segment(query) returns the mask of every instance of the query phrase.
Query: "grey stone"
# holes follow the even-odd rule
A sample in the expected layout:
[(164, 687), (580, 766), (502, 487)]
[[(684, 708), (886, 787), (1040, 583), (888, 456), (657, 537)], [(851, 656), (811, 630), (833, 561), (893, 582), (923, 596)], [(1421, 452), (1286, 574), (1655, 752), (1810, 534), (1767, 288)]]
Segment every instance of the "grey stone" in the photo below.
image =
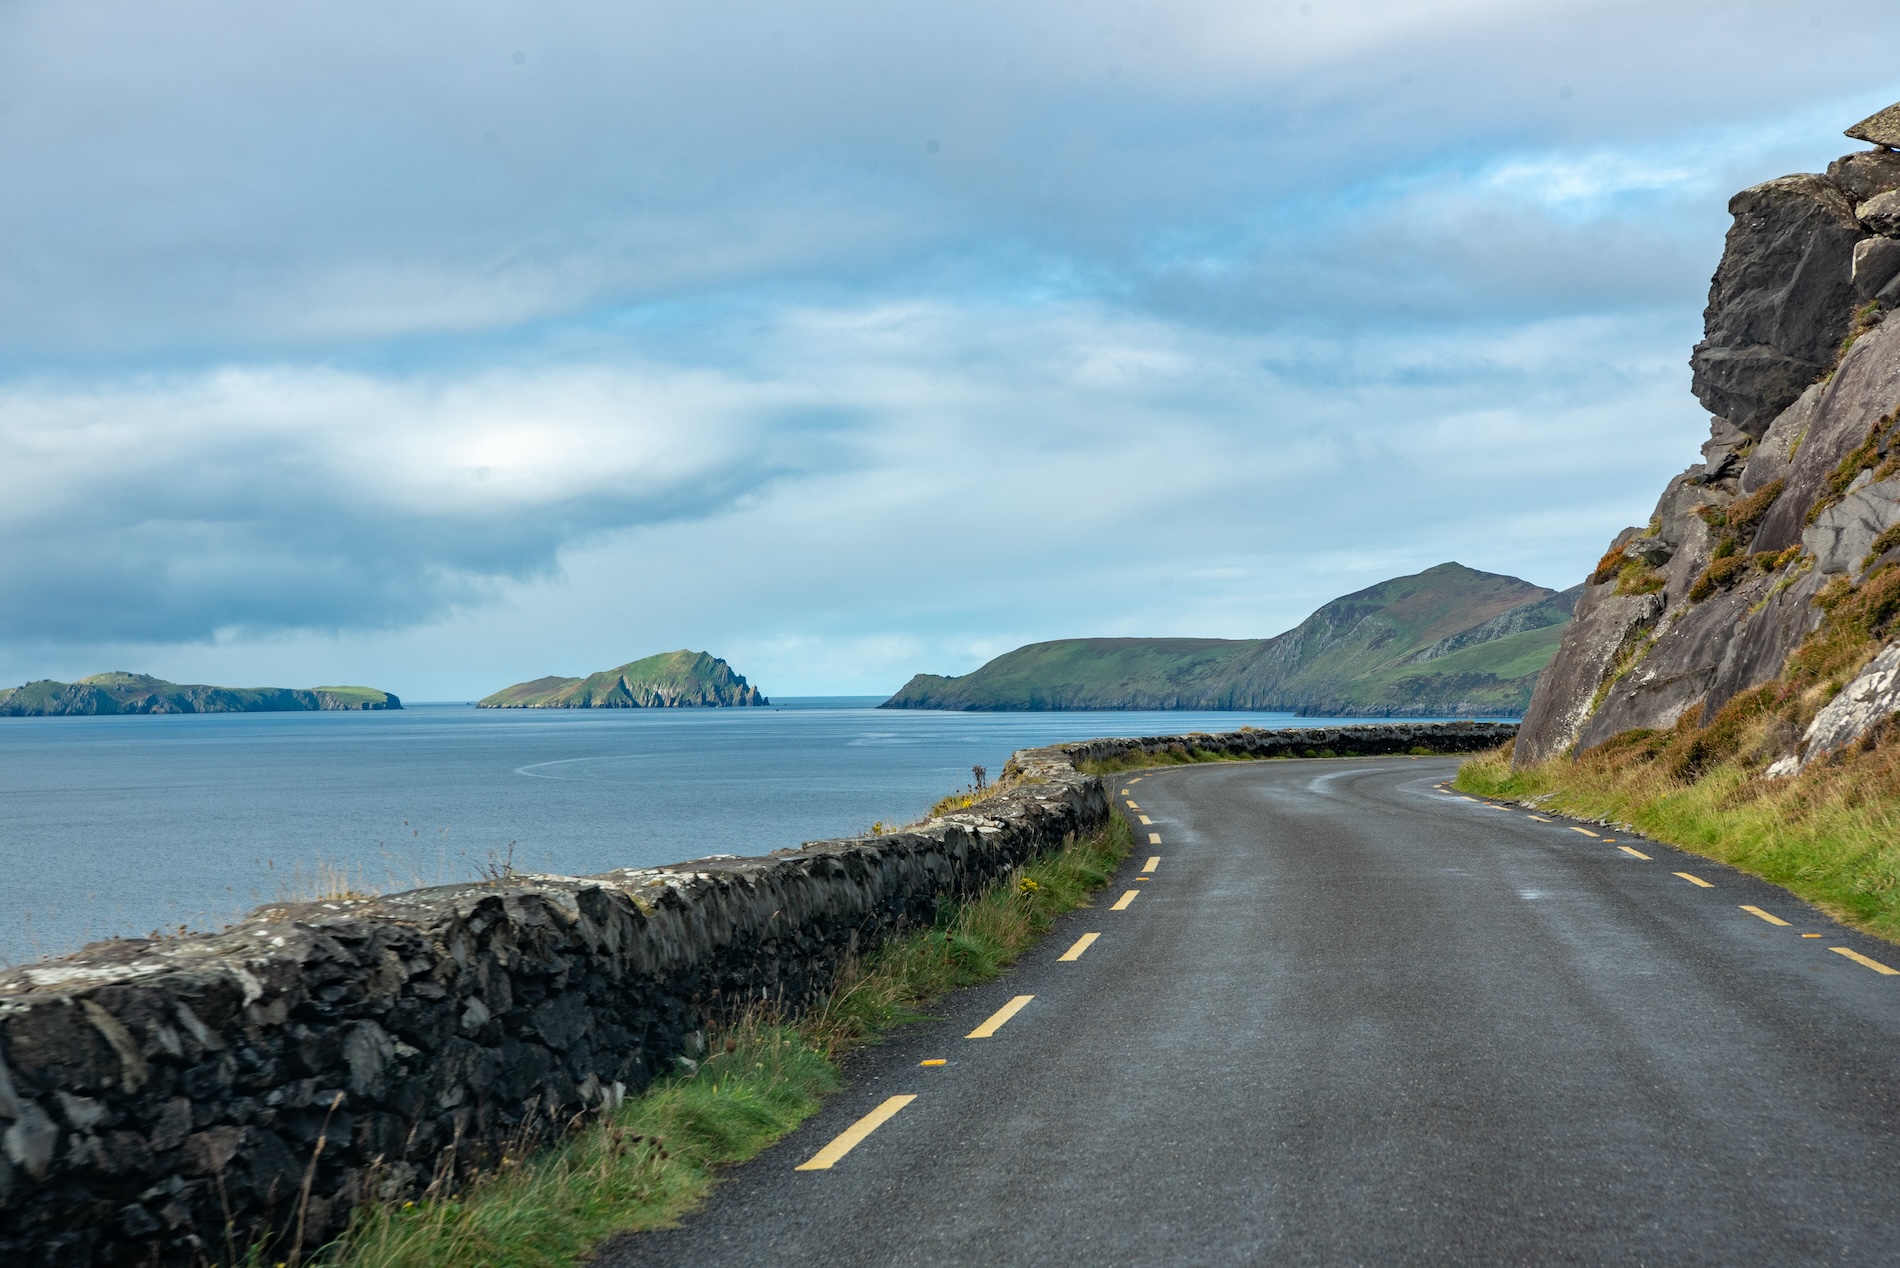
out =
[(1843, 574), (1857, 580), (1872, 544), (1883, 531), (1900, 520), (1900, 478), (1873, 483), (1864, 471), (1843, 499), (1823, 510), (1803, 535), (1803, 545), (1814, 555), (1816, 572), (1824, 576)]
[(1851, 683), (1822, 708), (1804, 734), (1798, 769), (1817, 758), (1845, 747), (1858, 740), (1873, 728), (1900, 711), (1900, 642), (1884, 647)]
[(1900, 153), (1878, 149), (1853, 153), (1836, 160), (1828, 166), (1826, 176), (1858, 201), (1864, 201), (1880, 193), (1900, 187)]
[(1517, 766), (1532, 765), (1565, 752), (1575, 743), (1589, 716), (1590, 705), (1598, 687), (1632, 637), (1651, 624), (1664, 608), (1662, 595), (1615, 596), (1613, 581), (1602, 585), (1589, 587), (1577, 605), (1573, 622), (1566, 628), (1558, 653), (1539, 680), (1519, 732), (1513, 759)]
[(72, 1095), (63, 1090), (55, 1090), (54, 1098), (60, 1107), (64, 1118), (76, 1131), (89, 1132), (102, 1120), (106, 1113), (106, 1106), (96, 1099)]
[(1805, 439), (1827, 385), (1818, 383), (1808, 388), (1790, 407), (1777, 416), (1748, 459), (1739, 481), (1739, 491), (1745, 495), (1756, 491), (1777, 479), (1786, 480), (1794, 454)]
[(0, 1137), (0, 1145), (9, 1161), (36, 1181), (44, 1178), (54, 1156), (60, 1129), (37, 1103), (29, 1100), (22, 1102), (15, 1120)]
[(343, 1057), (349, 1068), (348, 1088), (353, 1095), (380, 1099), (386, 1087), (388, 1066), (394, 1057), (394, 1040), (374, 1021), (366, 1020), (353, 1023), (348, 1027), (342, 1046)]
[(1786, 490), (1765, 516), (1751, 548), (1756, 551), (1782, 550), (1801, 541), (1811, 506), (1826, 492), (1835, 467), (1864, 440), (1870, 428), (1900, 403), (1900, 321), (1882, 323), (1855, 343), (1832, 378), (1799, 403), (1807, 407), (1796, 441), (1795, 455), (1785, 470)]
[(1900, 148), (1900, 102), (1874, 114), (1845, 130), (1844, 135), (1891, 149)]
[(1681, 612), (1659, 640), (1608, 692), (1582, 729), (1578, 741), (1579, 749), (1589, 749), (1624, 731), (1638, 728), (1665, 729), (1691, 710), (1701, 710), (1706, 703), (1735, 626), (1766, 587), (1759, 581), (1723, 591)]
[(0, 1055), (0, 1119), (11, 1120), (18, 1117), (20, 1110), (20, 1100), (12, 1081), (4, 1057)]
[(1892, 236), (1900, 235), (1900, 190), (1890, 190), (1877, 195), (1857, 205), (1855, 214), (1864, 227), (1876, 234)]
[(1754, 437), (1763, 434), (1771, 421), (1825, 370), (1846, 333), (1855, 295), (1850, 281), (1853, 246), (1863, 235), (1850, 195), (1821, 175), (1798, 175), (1773, 180), (1737, 194), (1729, 206), (1734, 219), (1720, 264), (1712, 280), (1703, 339), (1691, 356), (1694, 391), (1705, 407)]
[(1865, 240), (1856, 245), (1853, 260), (1852, 282), (1858, 295), (1865, 299), (1876, 298), (1900, 273), (1900, 239), (1889, 237), (1873, 237)]

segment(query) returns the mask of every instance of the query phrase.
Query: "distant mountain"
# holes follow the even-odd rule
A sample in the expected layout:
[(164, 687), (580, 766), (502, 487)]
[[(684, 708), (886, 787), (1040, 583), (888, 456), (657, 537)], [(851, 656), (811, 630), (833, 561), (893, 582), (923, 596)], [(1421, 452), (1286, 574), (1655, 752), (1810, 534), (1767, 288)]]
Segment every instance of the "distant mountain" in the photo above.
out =
[(71, 684), (44, 679), (0, 691), (0, 716), (108, 715), (401, 709), (401, 702), (395, 695), (368, 687), (338, 686), (303, 689), (273, 688), (232, 688), (193, 684), (176, 684), (142, 674), (111, 672), (85, 677)]
[(508, 687), (477, 702), (483, 708), (641, 708), (763, 706), (770, 702), (722, 659), (703, 652), (683, 650), (651, 656), (583, 678), (546, 677)]
[(920, 673), (881, 707), (970, 710), (1137, 709), (1285, 709), (1310, 716), (1521, 715), (1542, 668), (1554, 655), (1580, 588), (1560, 593), (1514, 578), (1447, 563), (1415, 575), (1396, 578), (1331, 601), (1289, 632), (1264, 640), (1161, 638), (1070, 639), (1034, 644), (1012, 651), (959, 678)]

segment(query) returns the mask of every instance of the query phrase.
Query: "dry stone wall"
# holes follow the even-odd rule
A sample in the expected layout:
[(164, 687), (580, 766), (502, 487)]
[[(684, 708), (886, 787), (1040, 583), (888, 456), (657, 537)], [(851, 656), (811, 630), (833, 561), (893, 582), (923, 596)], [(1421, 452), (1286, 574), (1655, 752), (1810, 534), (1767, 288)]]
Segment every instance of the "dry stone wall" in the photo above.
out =
[(1005, 772), (1010, 788), (967, 811), (884, 837), (818, 842), (756, 858), (723, 857), (588, 877), (522, 876), (367, 899), (268, 906), (221, 934), (105, 943), (0, 975), (0, 1263), (79, 1265), (228, 1262), (259, 1242), (283, 1257), (298, 1229), (309, 1246), (333, 1237), (356, 1202), (413, 1193), (446, 1168), (475, 1169), (512, 1144), (615, 1104), (702, 1047), (707, 1025), (760, 1000), (795, 1010), (829, 988), (841, 963), (897, 932), (933, 921), (940, 903), (974, 894), (1040, 852), (1104, 824), (1109, 807), (1102, 779), (1077, 771), (1076, 761), (1191, 747), (1242, 756), (1471, 750), (1502, 742), (1511, 727), (1412, 724), (1106, 741), (1018, 753)]

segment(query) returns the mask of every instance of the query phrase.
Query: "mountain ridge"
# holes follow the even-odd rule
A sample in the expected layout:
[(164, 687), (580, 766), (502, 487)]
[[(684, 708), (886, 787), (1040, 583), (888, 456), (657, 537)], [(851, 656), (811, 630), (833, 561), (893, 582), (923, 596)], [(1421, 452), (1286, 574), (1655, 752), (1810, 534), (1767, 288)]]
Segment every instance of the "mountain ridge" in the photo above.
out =
[(1121, 638), (1053, 640), (1016, 649), (959, 678), (919, 673), (880, 707), (983, 710), (1106, 709), (1283, 709), (1309, 716), (1344, 715), (1514, 714), (1523, 711), (1543, 664), (1554, 651), (1577, 591), (1559, 592), (1506, 575), (1486, 573), (1452, 562), (1353, 592), (1323, 605), (1293, 629), (1268, 639)]

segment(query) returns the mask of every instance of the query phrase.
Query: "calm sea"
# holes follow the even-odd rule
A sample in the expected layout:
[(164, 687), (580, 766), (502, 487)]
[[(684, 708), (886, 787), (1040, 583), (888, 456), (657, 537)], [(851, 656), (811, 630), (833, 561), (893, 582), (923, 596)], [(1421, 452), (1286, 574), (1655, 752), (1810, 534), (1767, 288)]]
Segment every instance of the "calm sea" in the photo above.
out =
[(359, 885), (387, 889), (466, 879), (511, 857), (516, 869), (581, 874), (724, 854), (753, 854), (864, 830), (877, 820), (905, 823), (969, 780), (974, 763), (996, 775), (1015, 749), (1079, 738), (1313, 724), (1286, 714), (1169, 712), (996, 714), (874, 710), (875, 698), (794, 699), (766, 709), (506, 711), (427, 703), (396, 712), (0, 719), (0, 963), (60, 953), (96, 938), (226, 924), (258, 904), (304, 892), (326, 874), (344, 873)]

